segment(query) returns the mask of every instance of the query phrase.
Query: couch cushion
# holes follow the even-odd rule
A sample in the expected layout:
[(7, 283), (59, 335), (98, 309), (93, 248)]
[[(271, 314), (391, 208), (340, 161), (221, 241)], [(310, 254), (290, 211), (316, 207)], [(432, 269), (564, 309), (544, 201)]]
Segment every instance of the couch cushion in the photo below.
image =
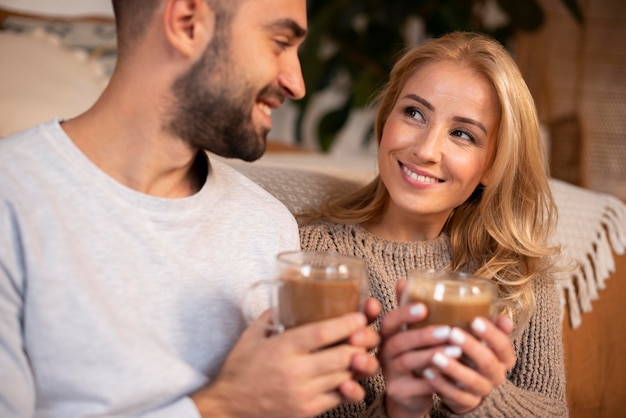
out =
[(311, 170), (291, 168), (264, 166), (254, 163), (248, 163), (237, 160), (226, 160), (227, 163), (258, 184), (282, 202), (292, 213), (297, 214), (308, 208), (318, 207), (324, 198), (330, 194), (345, 193), (355, 190), (363, 184), (361, 182)]

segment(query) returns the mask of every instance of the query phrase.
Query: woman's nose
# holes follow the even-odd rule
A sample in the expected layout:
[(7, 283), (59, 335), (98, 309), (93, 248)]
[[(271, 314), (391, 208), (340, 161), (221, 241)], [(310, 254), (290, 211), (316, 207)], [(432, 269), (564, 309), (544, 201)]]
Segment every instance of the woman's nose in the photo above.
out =
[(428, 127), (422, 134), (415, 143), (413, 152), (422, 162), (439, 162), (443, 153), (443, 149), (446, 137), (445, 130), (436, 126)]

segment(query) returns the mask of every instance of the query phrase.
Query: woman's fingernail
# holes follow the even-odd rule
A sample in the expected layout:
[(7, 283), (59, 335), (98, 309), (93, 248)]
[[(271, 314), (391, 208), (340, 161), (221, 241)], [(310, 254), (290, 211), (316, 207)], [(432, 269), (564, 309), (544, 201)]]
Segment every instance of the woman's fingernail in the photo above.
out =
[(472, 321), (471, 326), (473, 330), (479, 333), (482, 333), (486, 331), (487, 327), (487, 326), (484, 320), (480, 318), (476, 318)]
[(444, 348), (443, 353), (448, 357), (454, 358), (458, 358), (461, 356), (462, 352), (461, 348), (457, 346), (449, 346)]
[(437, 339), (445, 339), (449, 337), (450, 333), (450, 327), (448, 326), (440, 326), (442, 327), (437, 327), (433, 332), (433, 337)]
[(465, 336), (462, 331), (462, 330), (458, 328), (455, 328), (451, 330), (450, 335), (450, 340), (454, 343), (458, 345), (464, 344), (465, 340)]
[(427, 368), (423, 370), (422, 374), (425, 378), (429, 380), (433, 380), (435, 378), (435, 374), (434, 371), (429, 368)]
[(449, 361), (447, 357), (441, 353), (437, 352), (432, 358), (432, 362), (436, 365), (441, 368), (445, 368), (448, 365)]
[(424, 313), (424, 309), (425, 309), (424, 305), (420, 303), (413, 305), (410, 307), (409, 312), (411, 315), (416, 317), (421, 315)]

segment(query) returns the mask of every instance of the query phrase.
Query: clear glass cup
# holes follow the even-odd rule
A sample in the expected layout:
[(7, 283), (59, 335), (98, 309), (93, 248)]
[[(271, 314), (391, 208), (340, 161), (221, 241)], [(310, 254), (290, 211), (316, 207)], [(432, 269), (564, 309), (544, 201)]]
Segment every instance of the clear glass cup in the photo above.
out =
[(478, 316), (493, 319), (497, 313), (497, 288), (495, 283), (481, 276), (446, 270), (414, 270), (407, 276), (407, 284), (401, 298), (401, 305), (420, 302), (427, 306), (428, 314), (425, 320), (409, 325), (409, 329), (431, 325), (448, 325), (452, 327), (458, 327), (469, 331), (471, 322)]
[(328, 319), (352, 312), (362, 311), (368, 292), (368, 276), (365, 261), (359, 258), (331, 252), (301, 251), (278, 253), (275, 263), (276, 270), (274, 279), (255, 282), (245, 293), (243, 305), (244, 316), (251, 322), (257, 315), (253, 307), (260, 298), (265, 299), (272, 314), (272, 331), (281, 332), (286, 329), (313, 322)]

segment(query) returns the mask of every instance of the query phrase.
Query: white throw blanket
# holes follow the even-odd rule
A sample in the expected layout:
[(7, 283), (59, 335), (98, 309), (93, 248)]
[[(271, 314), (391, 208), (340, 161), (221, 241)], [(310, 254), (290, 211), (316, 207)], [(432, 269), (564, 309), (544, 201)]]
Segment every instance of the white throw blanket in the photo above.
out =
[(626, 204), (612, 195), (596, 192), (569, 184), (552, 178), (551, 186), (559, 211), (559, 217), (554, 241), (562, 246), (562, 264), (573, 268), (560, 284), (563, 290), (561, 295), (563, 307), (567, 303), (571, 325), (575, 329), (581, 324), (581, 312), (588, 312), (592, 310), (592, 302), (599, 297), (598, 290), (605, 288), (605, 281), (615, 269), (613, 252), (622, 256), (626, 247)]

